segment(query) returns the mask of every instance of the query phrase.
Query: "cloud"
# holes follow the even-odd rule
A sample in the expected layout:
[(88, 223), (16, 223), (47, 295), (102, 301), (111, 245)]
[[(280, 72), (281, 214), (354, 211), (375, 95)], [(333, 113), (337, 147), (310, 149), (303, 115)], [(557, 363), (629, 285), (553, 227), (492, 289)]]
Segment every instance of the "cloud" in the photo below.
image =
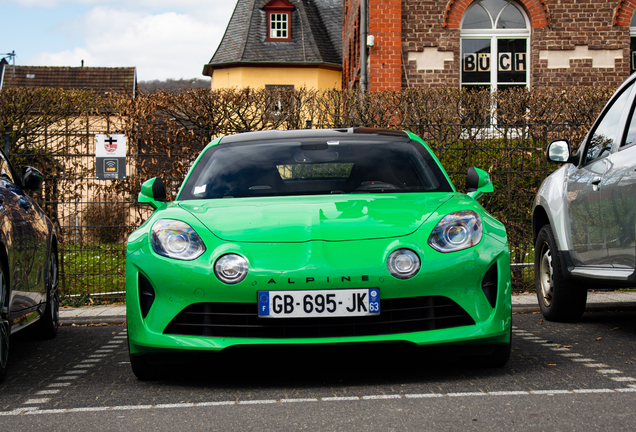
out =
[[(35, 65), (64, 66), (79, 66), (83, 59), (85, 66), (137, 66), (138, 80), (202, 77), (202, 69), (212, 56), (222, 37), (234, 6), (234, 1), (228, 1), (224, 7), (214, 6), (196, 13), (196, 7), (186, 13), (172, 11), (153, 13), (138, 9), (132, 10), (107, 6), (97, 6), (78, 18), (61, 23), (49, 30), (65, 36), (70, 40), (83, 40), (83, 45), (57, 52), (36, 53), (27, 63)], [(191, 0), (192, 6), (203, 6), (201, 1)], [(30, 0), (45, 3), (45, 0)], [(156, 4), (164, 1), (157, 0)]]
[(107, 5), (112, 6), (123, 5), (130, 8), (145, 9), (173, 9), (177, 8), (182, 9), (207, 9), (224, 8), (229, 3), (235, 4), (237, 1), (199, 0), (122, 0), (0, 0), (0, 4), (4, 4), (11, 3), (27, 7), (54, 8), (62, 6), (76, 5), (101, 6)]

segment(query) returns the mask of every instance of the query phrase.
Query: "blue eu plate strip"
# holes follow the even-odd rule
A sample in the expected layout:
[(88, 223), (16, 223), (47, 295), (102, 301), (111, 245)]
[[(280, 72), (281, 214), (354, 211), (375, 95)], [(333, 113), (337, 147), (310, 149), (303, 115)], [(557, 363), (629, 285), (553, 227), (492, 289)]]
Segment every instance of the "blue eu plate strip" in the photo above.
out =
[(379, 313), (380, 309), (380, 300), (379, 289), (369, 289), (369, 312), (372, 313)]
[(263, 292), (259, 292), (258, 295), (258, 307), (259, 312), (258, 314), (262, 316), (268, 316), (269, 314), (270, 307), (269, 306), (269, 292), (265, 291)]

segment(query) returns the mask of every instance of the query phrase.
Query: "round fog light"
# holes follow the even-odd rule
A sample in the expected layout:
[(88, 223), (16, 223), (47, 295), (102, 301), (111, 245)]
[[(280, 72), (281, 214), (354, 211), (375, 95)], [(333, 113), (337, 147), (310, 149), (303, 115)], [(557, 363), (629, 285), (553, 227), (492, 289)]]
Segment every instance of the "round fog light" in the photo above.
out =
[(399, 249), (391, 253), (387, 261), (387, 267), (390, 273), (395, 277), (399, 279), (409, 279), (416, 275), (420, 268), (420, 260), (418, 256), (414, 251), (407, 249)]
[(244, 280), (248, 272), (248, 268), (247, 261), (242, 257), (236, 254), (227, 254), (219, 258), (216, 262), (214, 268), (217, 278), (223, 282), (229, 284), (235, 284)]

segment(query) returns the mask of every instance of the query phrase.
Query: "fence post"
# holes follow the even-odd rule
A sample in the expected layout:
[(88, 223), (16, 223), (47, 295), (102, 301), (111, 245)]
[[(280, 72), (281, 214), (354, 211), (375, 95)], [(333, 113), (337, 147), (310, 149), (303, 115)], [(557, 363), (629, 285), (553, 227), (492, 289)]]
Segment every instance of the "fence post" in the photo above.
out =
[(13, 130), (13, 126), (7, 126), (5, 127), (4, 136), (4, 152), (5, 152), (7, 156), (9, 156), (10, 148), (10, 142), (11, 134)]

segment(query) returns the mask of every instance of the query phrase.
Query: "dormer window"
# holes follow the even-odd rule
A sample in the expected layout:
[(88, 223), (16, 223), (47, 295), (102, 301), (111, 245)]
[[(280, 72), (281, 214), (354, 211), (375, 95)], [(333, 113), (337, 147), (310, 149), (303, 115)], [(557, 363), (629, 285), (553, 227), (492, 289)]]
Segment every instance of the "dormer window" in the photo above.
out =
[(284, 39), (288, 38), (288, 14), (284, 13), (271, 13), (270, 16), (270, 39)]
[(294, 8), (287, 0), (272, 0), (263, 8), (267, 13), (268, 30), (267, 39), (268, 42), (291, 42), (291, 13)]

